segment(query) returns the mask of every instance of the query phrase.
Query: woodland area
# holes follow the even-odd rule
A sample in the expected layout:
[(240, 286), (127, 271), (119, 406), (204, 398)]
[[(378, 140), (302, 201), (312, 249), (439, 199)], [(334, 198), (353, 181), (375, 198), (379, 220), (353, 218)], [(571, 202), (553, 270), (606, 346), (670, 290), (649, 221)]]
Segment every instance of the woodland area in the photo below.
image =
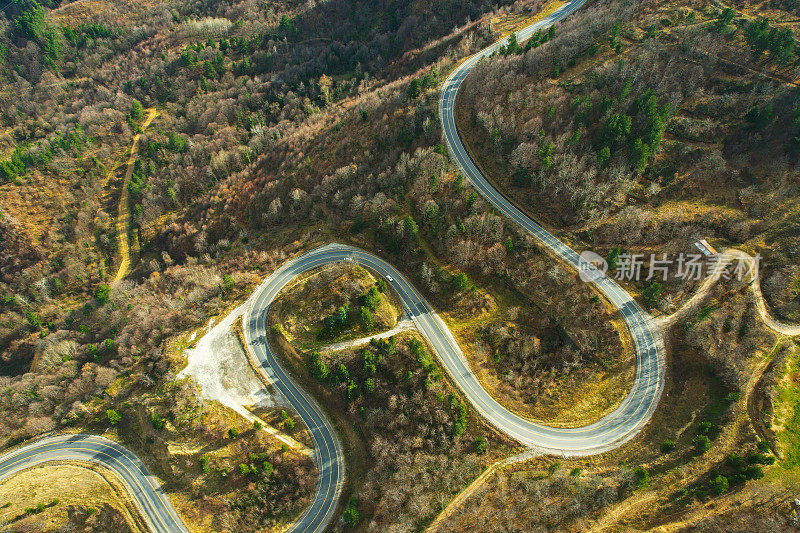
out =
[[(8, 446), (53, 430), (112, 430), (199, 512), (191, 520), (215, 515), (217, 531), (273, 527), (300, 514), (314, 486), (311, 462), (284, 453), (243, 426), (231, 437), (230, 415), (201, 405), (192, 384), (175, 382), (181, 338), (244, 299), (260, 281), (293, 255), (331, 241), (352, 243), (379, 254), (402, 270), (446, 318), (471, 360), (485, 370), (499, 400), (525, 415), (574, 425), (583, 419), (561, 412), (587, 392), (574, 386), (610, 376), (617, 381), (603, 408), (612, 408), (627, 392), (626, 376), (634, 367), (611, 313), (591, 289), (480, 198), (453, 166), (442, 143), (437, 108), (440, 83), (458, 61), (499, 38), (491, 17), (528, 18), (542, 9), (540, 1), (438, 0), (424, 3), (395, 0), (134, 2), (12, 0), (0, 9), (0, 442)], [(678, 253), (702, 238), (762, 255), (762, 288), (771, 312), (784, 321), (800, 321), (800, 218), (797, 213), (798, 56), (792, 25), (758, 13), (798, 14), (797, 1), (773, 0), (756, 9), (745, 1), (717, 7), (695, 0), (596, 0), (551, 30), (481, 62), (464, 83), (458, 104), (460, 130), (479, 163), (508, 196), (578, 249)], [(557, 525), (578, 531), (603, 508), (658, 482), (675, 489), (656, 509), (669, 509), (662, 519), (646, 514), (639, 525), (648, 527), (703, 506), (717, 491), (744, 490), (769, 460), (762, 434), (741, 425), (749, 376), (776, 341), (759, 327), (744, 288), (731, 283), (714, 295), (715, 300), (669, 339), (676, 353), (663, 409), (634, 448), (588, 463), (534, 464), (546, 477), (509, 473), (509, 483), (486, 487), (483, 515), (506, 498), (541, 501), (545, 519), (531, 518), (527, 505), (504, 507), (503, 524), (526, 529)], [(364, 528), (420, 529), (500, 451), (478, 420), (467, 423), (467, 409), (418, 338), (403, 339), (335, 356), (305, 354), (322, 394), (341, 403), (343, 416), (364, 431), (362, 444), (376, 463), (355, 488), (339, 527), (354, 519)], [(125, 193), (130, 200), (131, 273), (114, 284), (119, 259), (117, 216), (129, 152), (138, 133), (138, 147)], [(656, 288), (643, 282), (627, 284), (649, 309), (671, 312), (698, 286), (671, 280)], [(351, 329), (368, 333), (369, 302), (356, 293), (324, 322), (326, 342)], [(778, 372), (794, 361), (788, 348), (779, 352), (769, 399), (783, 395)], [(169, 451), (211, 441), (223, 457)], [(475, 527), (483, 518), (466, 513), (456, 525)], [(431, 494), (410, 494), (416, 484), (430, 488)]]
[[(176, 362), (170, 347), (178, 335), (202, 324), (245, 295), (253, 285), (301, 247), (319, 243), (321, 229), (332, 179), (343, 179), (338, 203), (358, 194), (346, 181), (348, 171), (379, 157), (371, 167), (394, 174), (396, 165), (409, 165), (420, 142), (432, 147), (439, 136), (431, 101), (436, 71), (415, 72), (449, 50), (459, 57), (493, 38), (483, 26), (468, 22), (495, 4), (446, 2), (421, 7), (391, 1), (378, 10), (373, 2), (278, 3), (263, 11), (258, 3), (120, 3), (107, 11), (90, 2), (44, 5), (28, 0), (5, 4), (0, 20), (0, 176), (2, 249), (0, 263), (0, 410), (0, 438), (9, 445), (54, 430), (71, 428), (102, 432), (110, 427), (176, 490), (205, 510), (191, 521), (217, 516), (216, 528), (235, 530), (241, 525), (254, 529), (299, 515), (314, 484), (308, 464), (267, 451), (246, 432), (246, 444), (225, 444), (229, 414), (205, 411), (190, 386), (173, 387)], [(337, 115), (371, 130), (392, 148), (356, 163), (344, 153), (319, 166), (332, 174), (300, 179), (274, 167), (275, 162), (303, 165), (308, 146), (343, 133)], [(118, 250), (114, 220), (128, 150), (136, 133), (140, 139), (127, 191), (131, 205), (130, 239), (135, 251), (133, 270), (126, 279), (112, 284)], [(408, 176), (402, 172), (368, 185), (382, 208), (399, 205), (397, 185)], [(226, 459), (217, 461), (167, 451), (176, 445), (192, 447), (197, 442), (219, 442)], [(405, 94), (405, 75), (417, 74), (428, 96), (416, 99)], [(414, 226), (398, 215), (384, 225), (385, 231)], [(331, 228), (353, 236), (342, 215), (334, 215)], [(154, 108), (158, 114), (151, 126), (142, 132), (143, 118)], [(266, 475), (259, 454), (264, 452), (272, 467)], [(405, 240), (396, 239), (396, 251), (405, 250)], [(345, 15), (350, 24), (332, 24)], [(409, 124), (391, 134), (398, 122)], [(425, 100), (424, 114), (415, 110)], [(162, 404), (171, 395), (173, 407)]]
[[(593, 249), (678, 254), (703, 237), (763, 255), (765, 295), (779, 317), (796, 321), (800, 304), (797, 244), (797, 181), (791, 178), (800, 156), (798, 105), (795, 85), (800, 61), (790, 25), (772, 23), (735, 2), (725, 9), (709, 8), (704, 2), (596, 2), (549, 34), (534, 38), (535, 46), (515, 45), (480, 63), (468, 78), (459, 97), (459, 122), (479, 159), (524, 207)], [(664, 300), (655, 303), (668, 312), (692, 287), (671, 279)]]
[[(368, 73), (341, 65), (353, 65), (360, 45), (346, 39), (356, 29), (338, 25), (343, 42), (314, 39), (318, 20), (332, 21), (332, 10), (353, 8), (352, 24), (370, 26), (376, 11), (329, 1), (305, 12), (302, 5), (277, 5), (264, 13), (251, 4), (147, 5), (107, 21), (99, 14), (70, 3), (50, 11), (33, 2), (14, 2), (5, 8), (6, 30), (3, 35), (2, 145), (12, 177), (3, 186), (2, 341), (8, 417), (3, 417), (4, 435), (30, 436), (58, 426), (122, 374), (159, 367), (164, 339), (203, 321), (240, 289), (271, 270), (284, 258), (282, 247), (304, 232), (292, 229), (301, 218), (314, 222), (312, 187), (298, 188), (296, 178), (277, 179), (267, 168), (303, 139), (310, 143), (322, 124), (332, 127), (325, 105), (362, 92), (379, 102), (385, 100), (366, 88), (379, 67)], [(159, 106), (159, 118), (143, 136), (129, 189), (134, 209), (132, 236), (141, 240), (141, 258), (130, 278), (108, 290), (115, 243), (112, 221), (113, 194), (102, 189), (110, 168), (137, 128), (144, 108)], [(393, 38), (384, 48), (395, 59), (444, 26), (445, 22), (402, 8), (384, 30), (373, 35), (376, 42), (391, 30)], [(113, 29), (71, 42), (65, 37), (57, 60), (46, 62), (48, 35), (63, 35), (63, 28), (101, 24)], [(241, 74), (233, 66), (247, 58), (256, 66), (270, 56), (269, 79), (259, 74), (266, 65)], [(459, 2), (445, 24), (474, 15), (479, 6)], [(338, 76), (321, 90), (317, 74), (323, 67)], [(379, 111), (362, 104), (353, 118), (380, 117)], [(447, 46), (475, 39), (469, 32), (449, 38)], [(314, 57), (301, 72), (292, 53)], [(407, 106), (405, 95), (396, 92), (390, 110)], [(263, 242), (262, 229), (278, 229), (275, 240)], [(405, 40), (396, 35), (404, 23), (415, 29)], [(235, 26), (218, 20), (225, 14), (239, 21)], [(187, 56), (198, 57), (196, 66), (184, 64)], [(428, 119), (431, 140), (435, 138), (434, 122)], [(324, 45), (329, 55), (312, 48)], [(36, 372), (25, 372), (33, 362)]]
[[(263, 28), (254, 21), (231, 26), (196, 17), (239, 13), (246, 5), (205, 7), (196, 3), (181, 19), (164, 22), (162, 11), (148, 9), (126, 15), (143, 21), (136, 32), (88, 40), (98, 51), (74, 50), (85, 62), (103, 50), (108, 54), (88, 81), (45, 69), (37, 84), (34, 73), (5, 69), (11, 80), (3, 90), (7, 145), (39, 148), (57, 124), (74, 121), (87, 140), (85, 148), (60, 149), (4, 186), (4, 239), (18, 248), (5, 247), (2, 334), (8, 416), (3, 418), (5, 436), (29, 437), (81, 418), (87, 404), (119, 376), (147, 374), (158, 380), (163, 341), (203, 321), (232, 296), (281, 262), (284, 247), (310, 228), (340, 233), (358, 242), (381, 241), (395, 261), (417, 274), (430, 295), (473, 313), (486, 305), (467, 275), (441, 267), (433, 257), (426, 259), (422, 244), (433, 246), (438, 257), (453, 257), (454, 267), (485, 275), (508, 268), (508, 277), (536, 284), (530, 261), (516, 258), (536, 253), (535, 245), (491, 212), (461, 178), (451, 174), (439, 140), (435, 85), (451, 60), (446, 55), (417, 74), (415, 65), (434, 50), (451, 50), (458, 57), (491, 41), (485, 25), (471, 24), (415, 50), (406, 42), (403, 53), (388, 81), (352, 72), (331, 79), (329, 104), (316, 79), (295, 81), (289, 71), (279, 75), (235, 74), (231, 59), (223, 59), (226, 71), (208, 79), (205, 67), (180, 66), (187, 53), (217, 57), (233, 53), (251, 29)], [(140, 107), (160, 106), (159, 117), (144, 134), (129, 189), (134, 206), (132, 236), (141, 242), (141, 258), (129, 279), (108, 290), (115, 245), (111, 205), (102, 186), (113, 155), (128, 142), (141, 117)], [(159, 100), (158, 83), (146, 81), (171, 66), (169, 98)], [(598, 318), (596, 327), (574, 332), (588, 338), (577, 345), (597, 346), (593, 331), (604, 330)], [(266, 47), (285, 18), (266, 15), (276, 25), (257, 41)], [(299, 21), (337, 5), (331, 1), (290, 19)], [(8, 54), (21, 53), (21, 37), (9, 31)], [(433, 26), (437, 18), (408, 13), (408, 21)], [(44, 21), (52, 26), (62, 12), (55, 9)], [(97, 95), (96, 105), (89, 105), (84, 86)], [(181, 92), (193, 82), (211, 85)], [(404, 86), (417, 78), (419, 93)], [(42, 202), (22, 201), (31, 193)], [(11, 98), (16, 90), (31, 98)], [(54, 184), (50, 190), (40, 189), (47, 180)], [(28, 39), (25, 49), (40, 48)], [(35, 361), (36, 372), (25, 371)]]
[[(293, 342), (289, 362), (296, 374), (301, 374), (314, 384), (311, 389), (348, 429), (342, 432), (345, 444), (350, 450), (348, 465), (352, 470), (348, 502), (343, 519), (345, 526), (355, 527), (359, 525), (373, 531), (395, 530), (410, 531), (422, 529), (438, 514), (444, 503), (453, 497), (490, 462), (511, 449), (511, 444), (485, 427), (468, 407), (460, 393), (450, 384), (426, 343), (415, 333), (405, 332), (385, 339), (373, 339), (367, 345), (334, 351), (298, 350), (297, 342)], [(273, 344), (281, 345), (287, 341), (287, 307), (302, 315), (315, 316), (316, 303), (308, 297), (310, 283), (334, 293), (347, 292), (347, 278), (337, 274), (336, 266), (324, 270), (302, 286), (284, 290), (271, 308), (268, 320), (274, 337)], [(364, 443), (353, 443), (354, 435)]]

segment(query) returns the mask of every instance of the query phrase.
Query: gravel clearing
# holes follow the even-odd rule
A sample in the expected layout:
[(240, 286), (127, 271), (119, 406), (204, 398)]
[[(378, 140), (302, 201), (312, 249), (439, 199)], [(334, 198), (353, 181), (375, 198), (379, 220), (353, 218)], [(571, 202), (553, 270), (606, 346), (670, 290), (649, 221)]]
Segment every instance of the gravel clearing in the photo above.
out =
[(178, 378), (190, 376), (201, 387), (203, 399), (216, 400), (251, 421), (255, 419), (246, 406), (270, 407), (285, 405), (283, 399), (270, 395), (252, 369), (233, 328), (234, 323), (244, 313), (246, 303), (235, 309), (215, 325), (214, 318), (210, 320), (205, 333), (197, 342), (195, 348), (187, 349), (188, 365), (178, 374)]

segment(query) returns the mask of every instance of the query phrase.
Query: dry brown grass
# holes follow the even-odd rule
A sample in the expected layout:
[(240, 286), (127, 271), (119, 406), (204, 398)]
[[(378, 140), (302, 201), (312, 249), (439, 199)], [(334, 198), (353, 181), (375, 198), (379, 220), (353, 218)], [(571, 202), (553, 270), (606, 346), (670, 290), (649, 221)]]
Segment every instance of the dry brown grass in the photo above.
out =
[(493, 31), (499, 32), (502, 37), (506, 37), (510, 34), (538, 21), (549, 15), (566, 3), (564, 0), (546, 0), (536, 14), (522, 13), (505, 14), (492, 18), (490, 26)]
[(78, 0), (74, 2), (64, 4), (52, 11), (50, 16), (59, 24), (71, 25), (90, 22), (100, 19), (111, 21), (120, 21), (129, 22), (139, 14), (154, 7), (167, 4), (165, 0), (116, 0), (112, 1), (104, 0)]
[[(14, 530), (55, 530), (66, 525), (68, 520), (67, 511), (68, 506), (75, 506), (96, 508), (107, 505), (121, 513), (129, 527), (136, 532), (148, 531), (127, 493), (127, 490), (114, 474), (99, 465), (63, 462), (41, 465), (24, 471), (0, 482), (0, 522), (13, 524)], [(25, 509), (42, 504), (49, 505), (55, 500), (59, 500), (57, 504), (47, 507), (43, 512), (26, 516)]]

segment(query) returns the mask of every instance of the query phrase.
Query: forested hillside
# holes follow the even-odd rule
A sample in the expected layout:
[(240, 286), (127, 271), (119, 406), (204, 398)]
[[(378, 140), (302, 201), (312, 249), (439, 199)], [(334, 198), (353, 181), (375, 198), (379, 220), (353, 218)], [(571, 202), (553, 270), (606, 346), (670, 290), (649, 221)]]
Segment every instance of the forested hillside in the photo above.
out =
[[(0, 17), (0, 225), (1, 237), (0, 372), (1, 437), (7, 445), (54, 430), (110, 431), (148, 461), (148, 465), (188, 502), (204, 501), (197, 511), (188, 503), (186, 518), (198, 525), (212, 519), (214, 529), (260, 528), (287, 522), (301, 513), (313, 488), (313, 466), (305, 459), (285, 454), (251, 430), (233, 440), (230, 415), (200, 402), (192, 383), (172, 383), (181, 363), (175, 352), (187, 343), (185, 334), (240, 299), (290, 254), (329, 239), (318, 232), (356, 236), (340, 207), (330, 212), (322, 187), (327, 174), (347, 175), (358, 139), (345, 136), (339, 116), (386, 144), (386, 151), (368, 153), (362, 163), (383, 174), (409, 162), (418, 146), (434, 147), (439, 141), (433, 101), (439, 73), (450, 61), (491, 42), (491, 32), (476, 19), (499, 6), (488, 2), (389, 3), (378, 6), (371, 2), (280, 3), (120, 2), (112, 6), (88, 1), (41, 4), (32, 0), (6, 4)], [(131, 274), (114, 283), (119, 261), (118, 208), (124, 193), (130, 202)], [(409, 182), (421, 169), (372, 185), (389, 207), (403, 201), (401, 182)], [(307, 145), (323, 146), (326, 138), (344, 147), (300, 181), (294, 173), (311, 169)], [(185, 452), (199, 443), (212, 445), (222, 457), (210, 460), (199, 451)], [(407, 96), (405, 87), (413, 75), (426, 98)], [(257, 458), (247, 474), (238, 472), (249, 456)], [(261, 472), (261, 456), (273, 466)]]
[[(533, 46), (515, 46), (476, 67), (460, 96), (460, 121), (478, 157), (514, 198), (553, 226), (565, 229), (592, 249), (678, 253), (702, 237), (763, 254), (765, 260), (765, 294), (780, 317), (798, 320), (797, 281), (797, 225), (798, 101), (797, 97), (798, 57), (791, 16), (780, 10), (766, 18), (745, 3), (713, 6), (700, 2), (597, 2)], [(679, 287), (673, 287), (670, 296), (680, 301)]]
[[(315, 488), (315, 465), (214, 402), (203, 402), (193, 381), (175, 379), (203, 326), (241, 304), (263, 280), (290, 257), (330, 242), (350, 243), (379, 255), (404, 273), (445, 320), (483, 386), (503, 405), (521, 416), (561, 427), (585, 426), (615, 409), (632, 387), (636, 364), (630, 338), (617, 310), (531, 237), (488, 205), (457, 170), (444, 147), (437, 106), (442, 81), (463, 58), (562, 4), (537, 0), (119, 1), (12, 0), (0, 6), (0, 443), (6, 448), (51, 431), (106, 433), (133, 449), (165, 484), (185, 520), (200, 530), (233, 531), (281, 528), (302, 514)], [(458, 129), (479, 165), (503, 193), (577, 250), (595, 249), (615, 264), (622, 253), (687, 253), (700, 238), (762, 255), (761, 278), (769, 312), (786, 321), (800, 321), (799, 189), (798, 6), (789, 1), (711, 3), (692, 0), (594, 0), (558, 25), (480, 62), (464, 83), (458, 101)], [(758, 512), (723, 507), (755, 528), (768, 529), (758, 511), (787, 523), (783, 503), (797, 474), (796, 411), (797, 345), (761, 326), (748, 285), (724, 279), (700, 310), (668, 331), (667, 386), (655, 417), (640, 437), (613, 453), (587, 459), (538, 458), (498, 472), (444, 528), (586, 530), (606, 513), (623, 515), (636, 528), (703, 523), (717, 496), (746, 499)], [(314, 393), (336, 405), (337, 427), (359, 455), (359, 479), (348, 481), (335, 529), (406, 531), (423, 529), (494, 458), (515, 448), (463, 405), (460, 394), (414, 335), (325, 358), (305, 352)], [(283, 328), (291, 337), (302, 327), (320, 334), (285, 351), (389, 329), (397, 313), (384, 301), (385, 324), (347, 312), (369, 308), (360, 293), (334, 305), (319, 301), (330, 319)], [(699, 288), (700, 280), (630, 281), (623, 284), (653, 315), (673, 312)], [(130, 270), (123, 269), (121, 242), (129, 244)], [(340, 371), (320, 374), (321, 361)]]
[[(465, 40), (465, 46), (477, 46), (474, 29), (445, 38), (445, 32), (489, 5), (454, 3), (396, 10), (385, 20), (371, 3), (272, 4), (264, 11), (254, 3), (123, 4), (107, 13), (90, 2), (46, 6), (26, 1), (6, 5), (3, 39), (2, 134), (3, 201), (3, 357), (10, 362), (21, 360), (23, 369), (57, 336), (75, 344), (75, 359), (85, 362), (88, 348), (109, 339), (115, 345), (103, 362), (128, 368), (133, 357), (158, 355), (163, 338), (203, 319), (202, 305), (217, 306), (225, 273), (245, 283), (253, 277), (252, 261), (263, 263), (284, 240), (255, 248), (247, 242), (267, 227), (294, 227), (281, 209), (257, 201), (273, 187), (286, 188), (286, 210), (297, 217), (310, 205), (308, 194), (283, 176), (267, 176), (263, 170), (293, 138), (311, 139), (315, 126), (333, 115), (326, 107), (363, 93), (382, 103), (371, 86), (384, 84), (390, 65), (399, 75), (421, 52), (418, 45), (451, 47)], [(158, 117), (142, 136), (128, 190), (132, 207), (131, 237), (142, 255), (131, 279), (109, 293), (107, 286), (115, 268), (116, 239), (113, 223), (126, 150), (149, 108), (158, 109)], [(219, 208), (221, 202), (254, 204), (252, 212)], [(343, 9), (350, 24), (336, 24), (336, 40), (327, 27)], [(378, 50), (368, 65), (358, 60), (360, 52)], [(426, 16), (426, 10), (450, 13), (446, 19)], [(431, 141), (437, 137), (432, 115), (428, 122)], [(245, 247), (244, 258), (230, 249)], [(242, 183), (247, 190), (231, 192)]]
[[(798, 81), (800, 77), (795, 4), (775, 2), (642, 1), (595, 1), (564, 22), (524, 43), (515, 40), (478, 64), (462, 86), (457, 104), (458, 129), (479, 165), (499, 188), (530, 214), (576, 247), (602, 252), (612, 270), (631, 256), (642, 258), (642, 276), (617, 278), (657, 315), (678, 310), (699, 288), (702, 279), (676, 275), (674, 261), (668, 278), (651, 277), (656, 259), (698, 253), (695, 242), (706, 238), (720, 251), (732, 246), (759, 255), (761, 284), (768, 312), (795, 324), (800, 316), (798, 253)], [(465, 512), (442, 530), (493, 529), (491, 517), (502, 514), (505, 526), (546, 524), (569, 532), (622, 523), (636, 529), (695, 527), (702, 531), (787, 530), (797, 523), (786, 497), (794, 488), (797, 403), (790, 382), (796, 378), (796, 343), (763, 327), (748, 286), (729, 271), (703, 304), (668, 331), (670, 376), (657, 413), (640, 445), (621, 458), (620, 467), (584, 472), (585, 462), (540, 461), (505, 471), (464, 504)], [(723, 508), (732, 498), (747, 505), (709, 513), (712, 507)], [(531, 510), (531, 500), (548, 502)]]

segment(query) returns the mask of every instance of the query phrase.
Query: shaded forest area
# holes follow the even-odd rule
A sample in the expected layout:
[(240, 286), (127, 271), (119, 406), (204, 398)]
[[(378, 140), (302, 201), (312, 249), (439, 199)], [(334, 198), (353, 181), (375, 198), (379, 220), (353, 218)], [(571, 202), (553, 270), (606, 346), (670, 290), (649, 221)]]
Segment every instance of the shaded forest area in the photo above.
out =
[[(459, 123), (477, 157), (513, 198), (538, 217), (595, 250), (676, 254), (687, 250), (701, 237), (763, 254), (765, 294), (777, 315), (789, 320), (800, 320), (797, 225), (798, 215), (796, 168), (799, 156), (800, 110), (796, 86), (800, 63), (791, 17), (775, 16), (780, 22), (766, 18), (743, 2), (713, 8), (702, 2), (631, 1), (594, 3), (531, 46), (515, 44), (479, 64), (469, 77), (459, 98)], [(695, 285), (671, 280), (663, 297), (647, 302), (669, 312)], [(635, 288), (645, 292), (648, 284), (641, 283)]]

